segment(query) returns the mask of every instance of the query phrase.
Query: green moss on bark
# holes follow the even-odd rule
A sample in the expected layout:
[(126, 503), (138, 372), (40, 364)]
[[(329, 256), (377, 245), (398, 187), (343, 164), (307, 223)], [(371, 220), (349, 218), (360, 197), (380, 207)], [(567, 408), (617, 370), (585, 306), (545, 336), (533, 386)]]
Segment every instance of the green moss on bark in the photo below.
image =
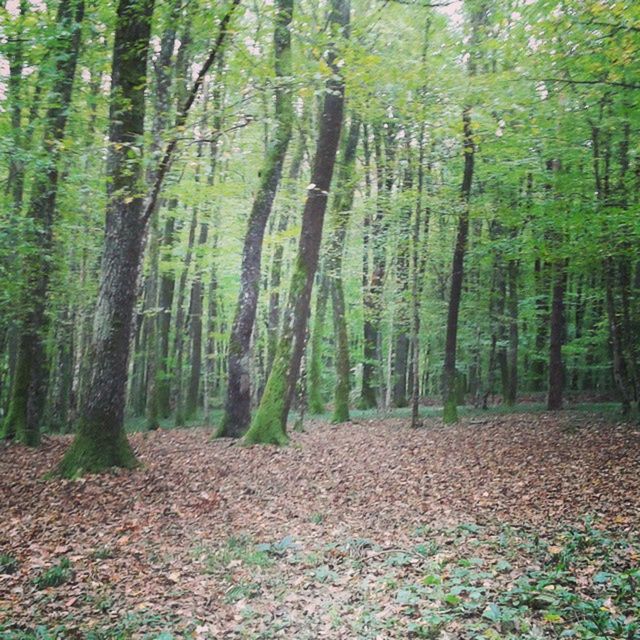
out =
[(80, 426), (75, 439), (57, 468), (57, 472), (60, 476), (69, 478), (78, 476), (88, 473), (98, 473), (112, 467), (131, 469), (136, 468), (139, 464), (125, 434), (122, 430), (115, 437), (106, 430), (101, 430), (99, 425), (90, 425), (86, 421)]
[(443, 413), (443, 422), (447, 424), (458, 423), (458, 418), (456, 398), (453, 396), (446, 399), (444, 404)]
[(258, 409), (244, 438), (245, 444), (273, 444), (281, 446), (288, 444), (289, 438), (286, 432), (286, 422), (287, 416), (286, 405), (288, 389), (287, 378), (287, 369), (290, 358), (289, 349), (282, 349), (282, 342), (280, 351), (276, 356), (276, 361), (267, 382), (263, 396)]
[(375, 394), (375, 390), (372, 388), (367, 386), (366, 388), (363, 386), (360, 397), (357, 404), (358, 409), (362, 410), (366, 410), (376, 408), (377, 404)]
[(349, 408), (349, 387), (339, 380), (335, 387), (334, 400), (334, 408), (331, 420), (334, 424), (346, 422), (350, 421)]
[(11, 395), (8, 413), (3, 425), (2, 436), (3, 439), (15, 439), (26, 444), (25, 437), (28, 433), (27, 416), (27, 409), (29, 378), (30, 370), (25, 358), (19, 354), (15, 370), (15, 375), (11, 391)]

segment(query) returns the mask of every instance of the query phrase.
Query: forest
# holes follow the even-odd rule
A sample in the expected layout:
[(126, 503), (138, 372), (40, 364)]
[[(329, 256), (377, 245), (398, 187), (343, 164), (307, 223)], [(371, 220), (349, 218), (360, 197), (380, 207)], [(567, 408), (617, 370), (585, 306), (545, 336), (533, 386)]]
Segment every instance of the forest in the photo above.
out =
[(565, 638), (639, 640), (640, 628), (640, 3), (627, 0), (0, 0), (0, 639), (15, 640), (418, 638), (477, 640)]

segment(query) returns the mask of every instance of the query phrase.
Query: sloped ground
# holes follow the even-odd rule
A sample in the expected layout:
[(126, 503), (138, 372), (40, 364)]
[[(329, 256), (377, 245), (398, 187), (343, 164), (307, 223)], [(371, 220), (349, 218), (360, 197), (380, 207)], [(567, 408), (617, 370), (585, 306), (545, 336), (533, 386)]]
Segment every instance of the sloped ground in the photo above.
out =
[[(11, 445), (0, 452), (0, 637), (26, 638), (24, 631), (42, 624), (41, 637), (80, 638), (396, 638), (557, 637), (583, 614), (568, 613), (566, 591), (599, 608), (622, 625), (613, 635), (574, 635), (578, 637), (620, 637), (634, 633), (633, 610), (640, 598), (615, 599), (623, 586), (599, 575), (629, 576), (637, 562), (640, 515), (640, 430), (635, 426), (607, 424), (585, 414), (564, 413), (472, 418), (453, 428), (434, 421), (414, 432), (395, 419), (337, 426), (314, 423), (287, 448), (240, 447), (227, 440), (211, 442), (205, 429), (136, 434), (131, 440), (144, 466), (140, 471), (84, 478), (77, 481), (41, 480), (60, 458), (69, 440), (53, 437), (37, 452)], [(511, 593), (523, 579), (533, 580), (527, 602)]]

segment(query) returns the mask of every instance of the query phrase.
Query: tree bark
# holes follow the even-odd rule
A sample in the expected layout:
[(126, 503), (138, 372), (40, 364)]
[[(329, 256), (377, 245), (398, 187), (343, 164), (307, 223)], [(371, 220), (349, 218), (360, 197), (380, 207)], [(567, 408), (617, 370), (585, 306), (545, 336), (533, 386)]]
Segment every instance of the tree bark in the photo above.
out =
[(316, 304), (310, 349), (311, 353), (310, 358), (308, 374), (309, 384), (309, 410), (312, 415), (321, 415), (325, 409), (322, 391), (322, 346), (325, 320), (330, 291), (328, 277), (325, 273), (320, 275), (320, 282), (317, 296), (316, 297)]
[(443, 385), (444, 407), (443, 420), (447, 423), (457, 422), (457, 380), (456, 359), (458, 320), (464, 274), (464, 260), (466, 251), (469, 226), (469, 200), (473, 176), (475, 148), (473, 138), (470, 107), (465, 107), (463, 111), (463, 130), (464, 168), (461, 192), (463, 207), (459, 217), (452, 267), (450, 296), (448, 309), (443, 377)]
[(377, 392), (380, 376), (380, 332), (381, 300), (386, 270), (386, 216), (390, 203), (390, 198), (394, 180), (393, 164), (394, 156), (395, 132), (392, 126), (387, 126), (385, 141), (382, 137), (381, 127), (374, 127), (374, 149), (376, 160), (376, 175), (377, 191), (375, 215), (370, 223), (367, 241), (371, 248), (371, 266), (363, 300), (364, 321), (363, 330), (363, 355), (362, 382), (359, 403), (361, 410), (377, 407)]
[[(281, 307), (281, 292), (282, 270), (285, 245), (284, 241), (278, 241), (273, 253), (269, 281), (269, 300), (267, 326), (267, 352), (265, 374), (268, 379), (273, 363), (277, 346)], [(305, 136), (302, 130), (293, 155), (288, 175), (288, 189), (292, 191), (296, 189), (304, 155), (305, 145)], [(278, 234), (284, 233), (288, 227), (292, 213), (286, 209), (281, 212), (276, 229)]]
[[(159, 428), (158, 393), (158, 374), (162, 358), (159, 315), (163, 313), (160, 297), (161, 284), (160, 267), (160, 249), (163, 238), (160, 227), (160, 207), (158, 203), (151, 215), (148, 249), (149, 253), (149, 297), (153, 311), (146, 316), (148, 348), (146, 379), (146, 414), (147, 428), (153, 430)], [(178, 0), (173, 0), (169, 21), (162, 35), (159, 54), (155, 65), (156, 79), (154, 95), (155, 103), (152, 135), (153, 139), (152, 155), (157, 158), (161, 151), (161, 136), (168, 126), (171, 100), (172, 70), (173, 52), (177, 35), (176, 24), (179, 6)], [(152, 185), (155, 177), (151, 171), (148, 176), (148, 183)]]
[(277, 0), (277, 11), (274, 35), (276, 87), (275, 98), (276, 130), (268, 150), (262, 170), (262, 178), (249, 219), (243, 251), (238, 302), (229, 341), (228, 370), (228, 382), (225, 403), (225, 413), (217, 433), (218, 436), (240, 437), (247, 430), (251, 417), (251, 395), (250, 374), (251, 338), (255, 321), (258, 299), (261, 268), (262, 246), (266, 226), (278, 187), (287, 150), (292, 133), (293, 110), (292, 97), (287, 77), (291, 72), (291, 38), (290, 27), (293, 11), (293, 0)]
[(142, 139), (144, 128), (147, 63), (154, 0), (121, 0), (118, 5), (113, 57), (108, 158), (107, 162), (108, 192), (104, 253), (102, 260), (99, 292), (94, 322), (90, 384), (82, 409), (75, 438), (59, 466), (59, 472), (68, 478), (82, 472), (97, 472), (111, 466), (135, 467), (136, 459), (124, 432), (123, 421), (132, 320), (145, 227), (142, 217), (143, 199), (140, 194), (143, 175)]
[(13, 437), (30, 447), (39, 444), (43, 407), (46, 395), (47, 374), (45, 353), (43, 341), (47, 323), (46, 310), (50, 276), (52, 269), (53, 232), (59, 177), (59, 160), (71, 103), (74, 80), (81, 40), (81, 25), (84, 15), (84, 0), (63, 0), (58, 7), (57, 20), (59, 34), (51, 54), (56, 66), (46, 101), (48, 105), (43, 128), (43, 144), (44, 166), (35, 174), (31, 192), (28, 214), (34, 225), (33, 249), (25, 261), (26, 298), (22, 306), (23, 317), (20, 332), (17, 357), (8, 415), (4, 427), (4, 437)]
[(394, 326), (396, 330), (394, 352), (393, 387), (393, 404), (397, 407), (404, 407), (408, 405), (407, 390), (407, 379), (409, 359), (411, 315), (409, 298), (410, 286), (410, 272), (413, 201), (406, 195), (411, 193), (413, 189), (413, 169), (411, 158), (410, 137), (406, 135), (406, 165), (402, 187), (401, 215), (396, 262), (396, 310)]
[(557, 260), (553, 267), (553, 281), (550, 326), (547, 409), (552, 410), (559, 410), (563, 406), (564, 372), (562, 353), (562, 346), (564, 339), (565, 326), (564, 309), (564, 297), (566, 285), (566, 265), (564, 260)]
[(348, 133), (344, 144), (337, 177), (336, 191), (331, 222), (333, 232), (328, 251), (327, 272), (331, 294), (336, 342), (336, 381), (334, 391), (334, 406), (332, 418), (333, 424), (349, 421), (350, 364), (348, 330), (343, 281), (343, 257), (348, 224), (353, 203), (355, 188), (355, 166), (360, 128), (359, 118), (353, 114)]
[[(336, 64), (336, 52), (330, 47), (327, 61), (332, 73), (327, 82), (313, 168), (302, 218), (302, 225), (296, 260), (294, 266), (282, 332), (279, 342), (273, 367), (257, 412), (245, 437), (246, 443), (260, 443), (283, 444), (288, 442), (286, 424), (303, 352), (313, 283), (318, 262), (324, 218), (342, 125), (344, 101), (344, 83), (340, 69)], [(329, 23), (335, 36), (339, 32), (347, 35), (350, 9), (348, 0), (332, 0), (329, 18)]]

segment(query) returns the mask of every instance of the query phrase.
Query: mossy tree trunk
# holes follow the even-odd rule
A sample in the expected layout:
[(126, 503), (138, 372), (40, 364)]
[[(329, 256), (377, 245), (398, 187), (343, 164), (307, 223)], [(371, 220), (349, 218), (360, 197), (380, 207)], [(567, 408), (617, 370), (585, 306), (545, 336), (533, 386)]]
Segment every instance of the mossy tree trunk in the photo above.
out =
[(362, 382), (359, 403), (360, 408), (367, 409), (376, 407), (380, 375), (380, 332), (381, 302), (386, 270), (386, 237), (387, 217), (394, 180), (395, 127), (388, 121), (384, 133), (381, 126), (373, 126), (374, 148), (376, 163), (376, 210), (368, 230), (368, 243), (371, 247), (371, 265), (363, 299), (364, 324), (363, 329), (363, 353)]
[(98, 472), (110, 466), (133, 468), (136, 464), (136, 459), (126, 437), (123, 426), (129, 347), (139, 268), (142, 254), (145, 223), (143, 216), (143, 164), (142, 139), (144, 128), (147, 63), (154, 0), (120, 0), (118, 5), (112, 66), (108, 169), (108, 197), (104, 254), (102, 260), (99, 292), (94, 321), (90, 383), (83, 405), (75, 438), (59, 466), (59, 472), (66, 477), (82, 472)]
[[(269, 298), (267, 320), (267, 350), (265, 366), (265, 377), (268, 378), (274, 360), (277, 347), (281, 312), (281, 297), (282, 272), (285, 246), (286, 241), (279, 237), (273, 253), (269, 278)], [(300, 127), (298, 140), (291, 160), (286, 183), (286, 190), (290, 197), (294, 197), (303, 162), (306, 145), (306, 134), (304, 128), (307, 119), (304, 113), (301, 119), (304, 125)], [(293, 206), (288, 204), (286, 209), (281, 212), (276, 229), (278, 236), (282, 235), (287, 230), (293, 214)]]
[[(245, 442), (283, 445), (288, 442), (286, 425), (304, 348), (313, 282), (317, 268), (325, 213), (342, 126), (344, 102), (344, 83), (337, 65), (335, 50), (331, 47), (326, 58), (332, 73), (327, 81), (311, 178), (302, 218), (301, 232), (282, 329), (274, 362), (257, 412), (245, 437)], [(331, 0), (329, 23), (334, 37), (347, 36), (350, 9), (348, 0)]]
[(292, 133), (293, 115), (292, 96), (288, 77), (291, 73), (291, 38), (290, 25), (293, 13), (293, 0), (277, 0), (276, 22), (274, 32), (274, 60), (276, 80), (275, 97), (275, 111), (276, 129), (271, 144), (267, 147), (266, 157), (261, 172), (261, 181), (249, 218), (243, 249), (239, 295), (229, 342), (228, 369), (228, 381), (225, 402), (225, 412), (217, 433), (218, 436), (239, 437), (245, 433), (251, 418), (251, 392), (250, 377), (251, 341), (256, 315), (260, 282), (263, 238), (280, 180), (287, 150)]
[(309, 365), (309, 410), (312, 415), (320, 415), (324, 413), (325, 405), (322, 390), (322, 362), (323, 342), (325, 322), (327, 307), (329, 296), (329, 282), (326, 272), (320, 276), (320, 283), (316, 300), (316, 304), (313, 327), (311, 338)]
[(356, 115), (352, 115), (350, 126), (342, 148), (336, 183), (336, 193), (330, 219), (332, 234), (328, 249), (327, 272), (331, 294), (336, 345), (336, 381), (334, 391), (334, 405), (332, 423), (348, 422), (349, 418), (350, 366), (348, 331), (343, 279), (343, 257), (347, 232), (355, 191), (355, 165), (360, 129), (360, 120)]
[(53, 233), (59, 177), (58, 166), (70, 108), (81, 39), (81, 25), (84, 15), (84, 0), (62, 0), (58, 7), (57, 17), (58, 33), (49, 55), (54, 62), (53, 77), (40, 79), (50, 85), (45, 99), (47, 106), (43, 129), (43, 142), (39, 170), (35, 173), (29, 203), (28, 216), (33, 222), (34, 233), (32, 239), (33, 249), (24, 262), (25, 293), (20, 310), (22, 316), (18, 344), (17, 359), (7, 417), (4, 426), (4, 437), (13, 437), (30, 447), (39, 444), (42, 414), (46, 393), (47, 372), (44, 340), (47, 322), (46, 309), (50, 277), (53, 266)]

